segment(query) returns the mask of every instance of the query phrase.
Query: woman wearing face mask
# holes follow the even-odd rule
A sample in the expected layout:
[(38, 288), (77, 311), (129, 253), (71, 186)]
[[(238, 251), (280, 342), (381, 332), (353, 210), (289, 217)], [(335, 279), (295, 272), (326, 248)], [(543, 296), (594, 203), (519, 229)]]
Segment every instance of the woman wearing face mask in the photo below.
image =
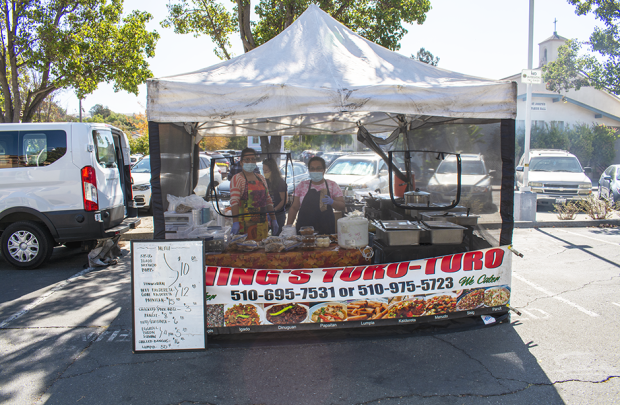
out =
[(263, 161), (263, 171), (274, 207), (276, 220), (277, 220), (279, 231), (274, 233), (272, 229), (272, 235), (278, 236), (280, 233), (285, 223), (286, 218), (286, 214), (284, 210), (284, 207), (287, 201), (287, 184), (282, 178), (276, 162), (273, 158), (268, 158)]
[(247, 148), (242, 151), (241, 157), (242, 171), (234, 175), (230, 182), (231, 199), (230, 201), (233, 218), (232, 234), (240, 233), (248, 235), (248, 239), (260, 241), (268, 236), (268, 224), (270, 221), (273, 234), (278, 233), (279, 229), (275, 216), (270, 219), (270, 215), (267, 212), (273, 211), (273, 203), (269, 194), (267, 183), (262, 175), (255, 173), (257, 157), (254, 149)]
[(295, 190), (293, 203), (290, 209), (287, 221), (287, 225), (292, 225), (297, 217), (296, 228), (298, 232), (302, 226), (313, 226), (316, 232), (320, 234), (333, 234), (336, 232), (334, 210), (343, 211), (345, 207), (344, 196), (338, 184), (332, 181), (324, 179), (324, 175), (326, 168), (324, 159), (315, 156), (310, 159), (308, 163), (308, 168), (310, 176), (310, 180), (304, 181), (297, 186)]

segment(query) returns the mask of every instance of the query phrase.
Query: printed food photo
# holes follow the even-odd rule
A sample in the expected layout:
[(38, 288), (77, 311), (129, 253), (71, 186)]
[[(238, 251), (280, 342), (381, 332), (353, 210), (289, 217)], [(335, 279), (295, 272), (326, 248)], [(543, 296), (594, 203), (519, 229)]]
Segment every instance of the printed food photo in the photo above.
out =
[(242, 326), (261, 325), (261, 309), (253, 304), (235, 304), (233, 305), (228, 305), (225, 311), (224, 316), (225, 326)]
[(466, 310), (470, 310), (478, 308), (484, 305), (485, 289), (474, 289), (472, 290), (464, 290), (458, 301), (456, 309), (460, 311)]
[(445, 314), (450, 312), (454, 312), (456, 308), (456, 297), (451, 295), (438, 295), (427, 298), (426, 302), (426, 306), (424, 315), (434, 315)]
[(484, 295), (484, 304), (490, 307), (504, 305), (508, 303), (510, 298), (510, 293), (509, 289), (505, 286), (500, 286), (496, 287), (487, 288)]
[(413, 298), (402, 301), (398, 301), (391, 305), (386, 314), (381, 318), (386, 319), (412, 318), (423, 315), (425, 310), (426, 304), (424, 298), (420, 297)]
[(265, 309), (265, 313), (266, 323), (277, 324), (295, 324), (302, 323), (308, 319), (308, 308), (306, 305), (295, 303), (289, 303), (287, 304), (280, 304), (272, 305), (266, 308)]
[(329, 302), (325, 303), (319, 304), (311, 308), (311, 321), (315, 323), (330, 322), (341, 322), (347, 320), (347, 309), (346, 304), (341, 303), (337, 302)]
[(357, 300), (347, 303), (347, 321), (359, 321), (371, 319), (380, 319), (385, 313), (388, 307), (387, 301), (383, 300), (370, 301), (366, 300)]

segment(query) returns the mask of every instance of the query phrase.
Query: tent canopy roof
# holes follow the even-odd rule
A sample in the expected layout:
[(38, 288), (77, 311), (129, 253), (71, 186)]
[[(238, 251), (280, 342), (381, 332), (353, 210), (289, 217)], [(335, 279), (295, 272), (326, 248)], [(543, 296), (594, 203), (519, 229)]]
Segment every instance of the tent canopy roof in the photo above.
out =
[(516, 86), (510, 82), (489, 80), (440, 69), (388, 50), (357, 35), (312, 4), (294, 23), (276, 37), (252, 51), (232, 59), (192, 73), (147, 80), (147, 109), (149, 122), (198, 122), (201, 136), (226, 136), (321, 134), (351, 134), (356, 132), (358, 123), (373, 133), (389, 132), (401, 126), (404, 118), (408, 123), (432, 117), (436, 122), (461, 118), (484, 119), (516, 118)]

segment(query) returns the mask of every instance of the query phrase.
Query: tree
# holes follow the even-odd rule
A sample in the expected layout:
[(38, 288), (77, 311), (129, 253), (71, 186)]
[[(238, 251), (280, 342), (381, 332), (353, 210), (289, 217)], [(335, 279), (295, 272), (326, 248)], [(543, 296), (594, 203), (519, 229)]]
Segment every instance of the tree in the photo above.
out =
[[(154, 56), (154, 48), (159, 36), (156, 31), (148, 32), (144, 26), (152, 17), (149, 13), (136, 11), (122, 18), (123, 0), (3, 0), (0, 4), (0, 85), (2, 106), (0, 110), (0, 122), (30, 122), (43, 100), (58, 89), (74, 89), (80, 99), (95, 90), (100, 82), (114, 82), (114, 90), (124, 90), (137, 94), (139, 85), (152, 75), (145, 59)], [(23, 80), (36, 75), (37, 80)]]
[(416, 56), (412, 55), (411, 58), (417, 60), (421, 62), (426, 63), (432, 66), (437, 66), (439, 62), (440, 58), (438, 57), (434, 57), (434, 56), (431, 52), (426, 50), (423, 47), (418, 51)]
[[(620, 136), (620, 131), (604, 125), (589, 124), (578, 124), (562, 128), (556, 125), (550, 125), (546, 124), (532, 127), (531, 144), (531, 149), (560, 149), (567, 150), (577, 156), (584, 167), (592, 167), (594, 171), (593, 179), (614, 161), (615, 155), (614, 144)], [(516, 161), (522, 156), (525, 133), (522, 129), (516, 135)]]
[[(238, 33), (242, 41), (244, 52), (248, 52), (273, 38), (293, 23), (298, 16), (302, 14), (311, 3), (315, 3), (324, 11), (360, 35), (391, 50), (398, 50), (400, 46), (399, 42), (407, 32), (402, 23), (423, 23), (430, 8), (430, 0), (373, 0), (362, 2), (343, 0), (319, 0), (315, 1), (305, 0), (290, 0), (284, 1), (260, 0), (254, 8), (258, 21), (251, 21), (251, 0), (235, 0), (236, 5), (231, 13), (223, 5), (215, 0), (177, 0), (168, 5), (169, 17), (161, 23), (163, 27), (173, 27), (176, 33), (187, 34), (192, 32), (195, 36), (208, 35), (215, 45), (214, 53), (222, 59), (231, 59), (233, 54), (231, 50), (230, 35)], [(279, 152), (282, 140), (280, 136), (269, 137), (261, 135), (261, 147), (263, 152)]]
[(228, 138), (228, 142), (226, 146), (227, 149), (242, 150), (247, 147), (248, 143), (248, 138), (239, 136), (240, 137), (236, 137)]
[(203, 137), (199, 143), (201, 150), (212, 151), (217, 150), (224, 149), (228, 143), (228, 138), (224, 137)]
[[(604, 23), (605, 28), (596, 27), (588, 42), (582, 43), (576, 40), (568, 41), (566, 45), (559, 48), (559, 56), (556, 61), (549, 63), (543, 67), (543, 74), (549, 90), (558, 92), (567, 91), (573, 88), (578, 91), (581, 86), (593, 86), (597, 89), (605, 90), (616, 95), (620, 95), (620, 81), (616, 78), (620, 77), (620, 33), (617, 26), (620, 21), (620, 0), (568, 0), (569, 3), (576, 6), (578, 16), (593, 12), (597, 19)], [(582, 45), (587, 45), (592, 53), (599, 56), (600, 60), (592, 55), (579, 56)]]
[(104, 106), (100, 104), (95, 104), (89, 111), (89, 112), (92, 116), (99, 115), (103, 117), (103, 118), (107, 118), (112, 112), (107, 106)]
[(131, 154), (140, 153), (144, 155), (149, 155), (149, 138), (148, 134), (142, 135), (138, 137), (134, 137), (132, 134), (127, 134), (130, 147)]

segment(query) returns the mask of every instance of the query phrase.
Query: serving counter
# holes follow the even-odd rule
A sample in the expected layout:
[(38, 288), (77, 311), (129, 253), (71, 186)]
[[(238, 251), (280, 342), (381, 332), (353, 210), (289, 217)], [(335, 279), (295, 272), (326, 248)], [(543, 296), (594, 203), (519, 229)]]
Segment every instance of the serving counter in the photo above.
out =
[(206, 266), (211, 266), (237, 268), (266, 269), (288, 269), (319, 268), (340, 267), (364, 265), (370, 264), (370, 259), (365, 259), (362, 253), (357, 249), (341, 249), (337, 244), (333, 244), (328, 248), (317, 248), (311, 251), (294, 251), (271, 253), (265, 253), (263, 249), (250, 252), (227, 252), (219, 254), (211, 254), (207, 255), (205, 260)]

